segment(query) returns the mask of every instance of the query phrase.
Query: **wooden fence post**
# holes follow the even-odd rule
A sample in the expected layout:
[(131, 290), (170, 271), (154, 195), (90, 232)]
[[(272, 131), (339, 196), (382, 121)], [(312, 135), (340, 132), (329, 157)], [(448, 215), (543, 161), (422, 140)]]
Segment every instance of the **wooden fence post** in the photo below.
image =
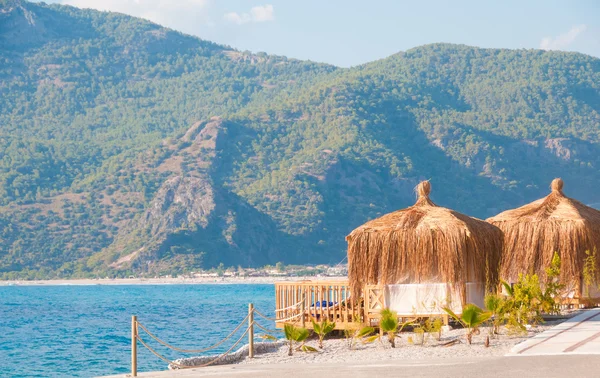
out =
[(253, 325), (254, 321), (254, 307), (252, 303), (250, 303), (248, 309), (248, 325), (249, 329), (248, 333), (249, 349), (249, 358), (254, 358), (254, 329)]
[(137, 316), (133, 315), (132, 317), (131, 340), (131, 377), (137, 377), (137, 336), (138, 332), (137, 321)]
[(302, 328), (305, 328), (305, 306), (306, 308), (305, 299), (305, 294), (303, 291), (302, 295), (301, 310), (301, 324)]

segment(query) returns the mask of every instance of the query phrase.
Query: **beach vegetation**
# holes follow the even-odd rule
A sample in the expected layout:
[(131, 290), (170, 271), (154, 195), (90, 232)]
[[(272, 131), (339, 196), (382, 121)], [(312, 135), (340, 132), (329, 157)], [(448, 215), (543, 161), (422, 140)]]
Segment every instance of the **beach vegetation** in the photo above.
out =
[(288, 342), (288, 355), (292, 356), (294, 350), (298, 351), (311, 352), (315, 352), (318, 351), (314, 348), (305, 344), (305, 342), (310, 335), (310, 331), (308, 329), (301, 327), (297, 327), (292, 324), (284, 324), (284, 334)]
[[(346, 328), (343, 332), (347, 342), (348, 348), (353, 351), (358, 340), (365, 344), (370, 343), (376, 340), (373, 336), (375, 332), (375, 328), (371, 326), (366, 326), (358, 328)], [(357, 324), (361, 323), (359, 317), (355, 315), (353, 323)]]
[(534, 324), (542, 321), (540, 309), (540, 305), (541, 289), (539, 279), (537, 274), (528, 274), (526, 275), (520, 274), (517, 282), (511, 285), (503, 281), (502, 284), (507, 294), (507, 308), (506, 325), (509, 330), (514, 333), (523, 333), (527, 331), (526, 325), (530, 324)]
[(399, 323), (397, 313), (388, 309), (384, 309), (381, 311), (380, 326), (381, 332), (386, 335), (389, 342), (392, 348), (395, 348), (395, 339), (398, 331)]
[(363, 343), (364, 344), (371, 343), (378, 339), (379, 335), (374, 335), (375, 331), (375, 328), (370, 326), (366, 326), (361, 328), (357, 331), (356, 338), (357, 339), (361, 339)]
[(319, 348), (323, 349), (323, 342), (326, 336), (333, 331), (335, 327), (335, 323), (329, 321), (325, 319), (318, 323), (313, 318), (312, 322), (313, 326), (313, 330), (318, 337), (318, 342)]
[(429, 317), (412, 322), (413, 328), (413, 332), (415, 333), (415, 337), (413, 340), (414, 344), (425, 345), (429, 338), (432, 337), (439, 341), (441, 338), (443, 323), (442, 319), (439, 317)]
[(549, 266), (545, 269), (546, 277), (546, 283), (542, 284), (537, 274), (519, 274), (518, 280), (512, 285), (505, 281), (501, 281), (504, 291), (504, 295), (488, 294), (485, 298), (485, 306), (493, 315), (492, 322), (492, 334), (498, 334), (501, 326), (505, 324), (510, 332), (523, 333), (527, 331), (527, 326), (543, 322), (542, 314), (559, 313), (559, 304), (565, 288), (564, 284), (560, 282), (561, 262), (559, 254), (555, 252)]
[(370, 343), (376, 340), (379, 336), (373, 336), (374, 332), (375, 332), (375, 328), (370, 326), (365, 326), (365, 327), (353, 329), (345, 329), (344, 334), (346, 338), (347, 344), (350, 350), (354, 350), (357, 341), (361, 341), (364, 344)]
[(415, 336), (413, 340), (413, 343), (417, 345), (425, 345), (426, 341), (427, 338), (426, 333), (423, 327), (419, 325), (414, 328), (413, 329), (413, 330)]
[(545, 269), (546, 275), (546, 281), (541, 291), (540, 304), (540, 312), (548, 314), (555, 314), (560, 312), (559, 306), (559, 302), (563, 294), (566, 285), (560, 281), (561, 269), (561, 260), (560, 255), (556, 252), (554, 252), (550, 266)]
[(494, 293), (490, 293), (485, 296), (484, 301), (485, 306), (488, 311), (491, 312), (492, 316), (490, 320), (491, 324), (491, 335), (497, 335), (500, 333), (500, 329), (506, 322), (506, 318), (508, 310), (509, 312), (510, 302), (504, 296)]
[(585, 251), (585, 258), (583, 272), (583, 282), (585, 291), (584, 295), (588, 298), (592, 297), (591, 296), (591, 288), (593, 287), (600, 288), (600, 281), (598, 273), (598, 265), (597, 250), (595, 247), (592, 251), (588, 250)]
[(468, 304), (464, 307), (460, 317), (449, 308), (445, 306), (444, 311), (450, 315), (455, 320), (461, 324), (466, 330), (466, 337), (468, 344), (472, 344), (472, 336), (475, 334), (479, 334), (479, 327), (492, 317), (492, 313), (484, 310), (474, 304)]
[(380, 321), (379, 325), (380, 329), (380, 334), (378, 337), (385, 335), (392, 348), (396, 348), (396, 338), (399, 337), (399, 333), (407, 326), (413, 324), (414, 319), (401, 323), (399, 320), (397, 312), (393, 311), (387, 308), (380, 311)]
[(258, 335), (258, 337), (264, 340), (271, 341), (277, 341), (277, 337), (274, 336), (269, 334), (260, 334), (262, 335)]

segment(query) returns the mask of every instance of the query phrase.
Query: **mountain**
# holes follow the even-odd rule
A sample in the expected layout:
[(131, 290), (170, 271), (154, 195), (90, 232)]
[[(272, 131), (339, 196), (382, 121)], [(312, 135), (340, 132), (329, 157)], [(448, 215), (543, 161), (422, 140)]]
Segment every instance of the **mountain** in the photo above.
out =
[(412, 189), (420, 179), (431, 179), (435, 202), (483, 218), (543, 196), (552, 178), (560, 175), (566, 182), (565, 192), (589, 204), (599, 203), (600, 155), (600, 60), (583, 54), (532, 50), (484, 49), (460, 45), (436, 44), (418, 47), (375, 62), (348, 69), (264, 54), (237, 51), (125, 15), (17, 0), (0, 0), (0, 277), (5, 278), (173, 273), (215, 266), (253, 266), (276, 263), (339, 262), (345, 255), (345, 236), (357, 226), (384, 213), (410, 205), (414, 200)]

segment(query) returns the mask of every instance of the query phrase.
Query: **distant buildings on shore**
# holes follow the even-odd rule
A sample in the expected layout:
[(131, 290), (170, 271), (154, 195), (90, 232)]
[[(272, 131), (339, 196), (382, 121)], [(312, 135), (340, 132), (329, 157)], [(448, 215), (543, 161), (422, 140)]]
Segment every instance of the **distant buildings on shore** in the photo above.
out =
[(210, 278), (227, 277), (231, 278), (258, 277), (302, 277), (307, 276), (324, 277), (347, 276), (347, 264), (340, 264), (335, 266), (323, 265), (291, 265), (285, 266), (279, 263), (275, 266), (267, 266), (260, 268), (241, 268), (243, 267), (225, 269), (221, 268), (191, 272), (182, 276), (190, 278)]

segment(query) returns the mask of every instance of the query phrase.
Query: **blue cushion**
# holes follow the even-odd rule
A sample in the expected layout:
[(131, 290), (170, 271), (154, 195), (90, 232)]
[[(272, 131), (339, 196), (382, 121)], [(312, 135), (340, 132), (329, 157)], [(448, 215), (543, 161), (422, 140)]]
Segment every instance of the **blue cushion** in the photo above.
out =
[(322, 300), (324, 301), (317, 302), (312, 305), (312, 307), (331, 307), (335, 305), (335, 303), (333, 302), (327, 302), (326, 300)]

